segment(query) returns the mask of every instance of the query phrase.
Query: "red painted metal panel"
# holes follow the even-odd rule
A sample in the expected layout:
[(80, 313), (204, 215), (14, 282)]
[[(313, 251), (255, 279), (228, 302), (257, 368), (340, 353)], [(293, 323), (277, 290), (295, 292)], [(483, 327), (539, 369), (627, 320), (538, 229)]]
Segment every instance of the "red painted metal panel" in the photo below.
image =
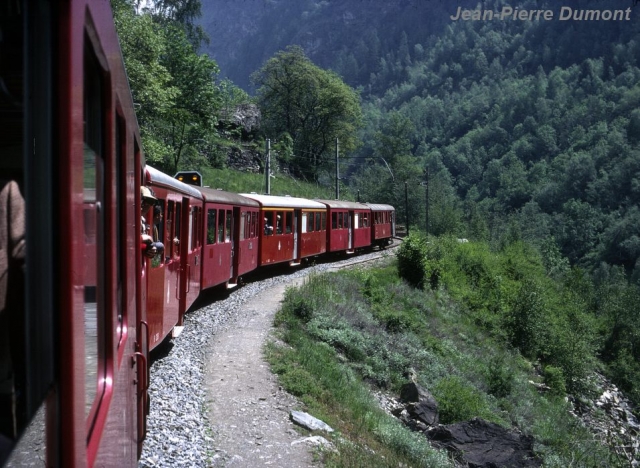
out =
[(261, 239), (260, 262), (260, 266), (277, 263), (291, 261), (295, 259), (295, 253), (293, 248), (294, 244), (294, 238), (293, 234), (269, 235), (271, 236), (264, 235), (264, 228), (262, 228)]
[(206, 245), (204, 251), (202, 269), (202, 289), (204, 289), (222, 284), (229, 280), (231, 276), (230, 272), (231, 266), (231, 242)]
[(321, 254), (326, 252), (326, 231), (314, 231), (316, 232), (305, 233), (301, 234), (301, 252), (300, 257), (304, 258)]

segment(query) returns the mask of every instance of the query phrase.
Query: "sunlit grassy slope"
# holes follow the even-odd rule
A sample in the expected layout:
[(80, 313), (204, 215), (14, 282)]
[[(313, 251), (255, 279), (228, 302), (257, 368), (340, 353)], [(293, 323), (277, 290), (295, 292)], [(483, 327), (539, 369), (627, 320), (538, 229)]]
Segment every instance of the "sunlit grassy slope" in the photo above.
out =
[[(263, 174), (256, 174), (228, 169), (216, 169), (204, 168), (202, 172), (204, 186), (236, 193), (246, 193), (255, 192), (259, 194), (266, 194), (266, 182)], [(289, 195), (293, 197), (331, 199), (335, 199), (335, 187), (299, 181), (290, 176), (280, 173), (271, 178), (271, 187), (270, 194), (275, 195)], [(356, 200), (346, 187), (340, 187), (340, 200)]]

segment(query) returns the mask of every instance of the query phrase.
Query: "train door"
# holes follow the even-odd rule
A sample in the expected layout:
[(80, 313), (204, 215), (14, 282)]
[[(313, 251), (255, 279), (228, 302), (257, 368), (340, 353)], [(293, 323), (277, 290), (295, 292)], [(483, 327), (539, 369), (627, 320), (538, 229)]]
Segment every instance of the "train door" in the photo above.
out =
[(301, 227), (299, 226), (298, 221), (302, 219), (299, 208), (293, 211), (292, 233), (293, 231), (293, 259), (294, 261), (300, 258), (299, 248), (298, 247), (299, 241), (298, 236), (301, 231)]
[(230, 277), (232, 281), (236, 278), (239, 267), (239, 256), (235, 249), (240, 245), (236, 241), (236, 232), (241, 240), (244, 236), (244, 227), (245, 225), (244, 220), (245, 218), (241, 216), (240, 207), (233, 207), (233, 231), (231, 235), (230, 269)]
[(184, 314), (186, 311), (187, 296), (190, 286), (190, 271), (191, 267), (189, 261), (189, 247), (191, 243), (192, 230), (191, 225), (192, 220), (190, 206), (190, 201), (188, 197), (183, 197), (179, 215), (180, 219), (180, 228), (175, 232), (179, 232), (179, 243), (178, 247), (179, 251), (180, 261), (178, 288), (177, 295), (179, 303), (179, 317), (177, 325), (182, 326)]
[(354, 224), (354, 212), (349, 210), (348, 215), (348, 250), (351, 251), (353, 250)]

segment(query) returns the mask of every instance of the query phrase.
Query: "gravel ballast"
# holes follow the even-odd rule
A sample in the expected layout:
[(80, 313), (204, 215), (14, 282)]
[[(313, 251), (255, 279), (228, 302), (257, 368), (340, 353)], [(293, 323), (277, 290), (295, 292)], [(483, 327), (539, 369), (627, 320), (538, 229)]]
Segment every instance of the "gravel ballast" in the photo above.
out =
[[(204, 383), (207, 354), (211, 341), (218, 334), (232, 329), (246, 302), (263, 291), (305, 276), (368, 261), (380, 257), (380, 252), (373, 252), (336, 262), (320, 264), (305, 268), (299, 268), (271, 278), (258, 280), (245, 285), (210, 304), (188, 313), (185, 317), (184, 329), (180, 335), (162, 349), (163, 355), (156, 358), (151, 367), (151, 381), (149, 391), (151, 401), (147, 435), (138, 467), (174, 467), (178, 466), (205, 467), (222, 465), (224, 460), (216, 456), (215, 437), (206, 414), (207, 397)], [(389, 255), (388, 251), (383, 251), (382, 255)]]

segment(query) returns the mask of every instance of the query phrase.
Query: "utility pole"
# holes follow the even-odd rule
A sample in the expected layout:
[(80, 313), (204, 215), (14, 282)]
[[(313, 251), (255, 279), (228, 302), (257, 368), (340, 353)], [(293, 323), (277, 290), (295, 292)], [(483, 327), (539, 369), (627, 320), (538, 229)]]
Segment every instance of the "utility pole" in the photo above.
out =
[(340, 178), (339, 169), (339, 143), (338, 138), (336, 138), (335, 155), (336, 174), (335, 191), (335, 199), (339, 201), (339, 182)]
[(426, 236), (428, 237), (429, 229), (429, 170), (430, 169), (426, 168), (425, 172), (426, 182), (425, 180), (426, 196), (426, 205), (425, 232)]
[(266, 139), (266, 163), (265, 167), (266, 187), (266, 194), (270, 196), (270, 139)]
[(405, 182), (405, 200), (406, 220), (406, 225), (407, 237), (410, 233), (410, 231), (409, 224), (410, 226), (409, 215), (408, 192), (408, 185), (406, 181)]

